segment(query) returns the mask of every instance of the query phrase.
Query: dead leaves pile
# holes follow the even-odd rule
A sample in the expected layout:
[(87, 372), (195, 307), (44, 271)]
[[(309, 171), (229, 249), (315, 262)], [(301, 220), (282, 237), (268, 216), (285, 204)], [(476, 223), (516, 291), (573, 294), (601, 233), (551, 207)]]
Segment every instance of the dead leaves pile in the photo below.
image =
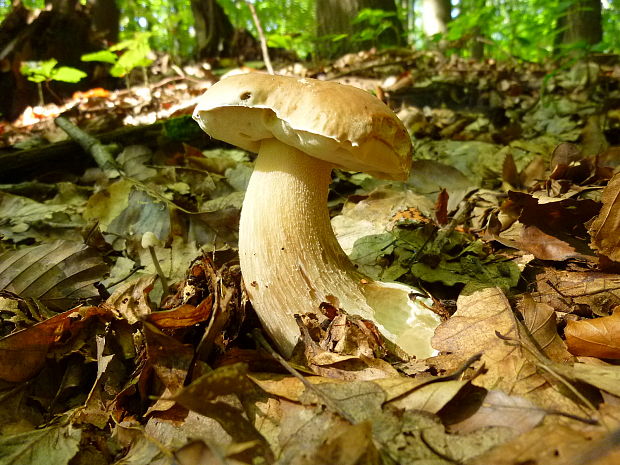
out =
[[(458, 85), (465, 78), (482, 101), (502, 102), (503, 115), (461, 113), (455, 106), (406, 108), (400, 114), (419, 139), (412, 177), (403, 185), (383, 185), (361, 174), (339, 174), (333, 190), (349, 201), (331, 201), (334, 228), (360, 268), (371, 276), (417, 282), (436, 299), (435, 309), (445, 317), (432, 342), (438, 354), (426, 360), (412, 360), (383, 338), (372, 324), (327, 305), (299, 319), (301, 339), (291, 360), (282, 363), (257, 329), (261, 327), (244, 295), (234, 249), (236, 220), (250, 168), (247, 154), (231, 151), (202, 152), (190, 146), (154, 153), (141, 146), (128, 147), (116, 158), (125, 176), (109, 179), (96, 169), (79, 181), (55, 186), (52, 197), (0, 192), (0, 224), (5, 248), (0, 265), (0, 464), (289, 464), (476, 464), (604, 465), (617, 463), (620, 425), (620, 236), (620, 151), (606, 140), (617, 133), (618, 112), (607, 106), (604, 119), (592, 116), (587, 104), (605, 87), (617, 93), (618, 67), (588, 64), (549, 77), (536, 66), (488, 63), (481, 65), (420, 54), (417, 67), (382, 84), (390, 99)], [(161, 242), (142, 248), (140, 238), (153, 233)], [(164, 289), (154, 259), (173, 286)]]

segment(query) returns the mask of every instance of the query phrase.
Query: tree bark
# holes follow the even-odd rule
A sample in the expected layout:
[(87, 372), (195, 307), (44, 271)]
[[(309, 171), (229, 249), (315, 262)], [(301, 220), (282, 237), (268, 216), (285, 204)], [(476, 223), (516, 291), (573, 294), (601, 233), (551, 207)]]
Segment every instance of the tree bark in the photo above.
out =
[[(565, 45), (581, 41), (585, 41), (588, 44), (593, 45), (599, 43), (602, 39), (602, 21), (601, 14), (602, 6), (600, 0), (575, 0), (568, 10), (565, 19), (565, 29), (563, 33), (562, 41)], [(559, 24), (563, 23), (560, 20)]]
[(439, 33), (443, 33), (447, 32), (447, 25), (451, 18), (451, 0), (423, 0), (422, 9), (423, 30), (426, 36), (429, 37)]
[(402, 26), (396, 15), (396, 5), (394, 0), (316, 0), (317, 34), (319, 38), (331, 35), (347, 34), (346, 38), (337, 42), (321, 41), (317, 46), (317, 54), (322, 57), (331, 58), (344, 54), (370, 48), (377, 44), (370, 41), (355, 40), (354, 34), (364, 29), (364, 24), (355, 25), (351, 23), (364, 8), (378, 9), (395, 14), (389, 20), (392, 26), (378, 35), (377, 42), (383, 45), (394, 46), (401, 44)]
[(231, 55), (231, 50), (234, 34), (234, 28), (221, 6), (214, 0), (190, 0), (192, 10), (195, 22), (197, 49), (197, 59), (214, 58)]

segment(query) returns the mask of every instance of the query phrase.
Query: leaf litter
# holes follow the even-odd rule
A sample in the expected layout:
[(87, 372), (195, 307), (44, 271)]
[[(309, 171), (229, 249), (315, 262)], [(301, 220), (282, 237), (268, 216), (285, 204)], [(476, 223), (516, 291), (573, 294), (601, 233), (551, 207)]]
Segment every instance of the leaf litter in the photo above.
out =
[[(618, 292), (618, 113), (610, 104), (620, 91), (611, 64), (586, 63), (590, 79), (583, 81), (584, 63), (546, 77), (546, 71), (532, 64), (472, 63), (414, 51), (411, 66), (391, 88), (383, 75), (357, 80), (347, 67), (348, 83), (381, 86), (414, 137), (417, 157), (410, 179), (403, 183), (384, 183), (359, 173), (335, 172), (329, 203), (335, 231), (359, 268), (371, 277), (415, 283), (433, 297), (435, 310), (445, 319), (432, 338), (437, 355), (425, 360), (410, 359), (370, 323), (328, 305), (299, 319), (301, 339), (291, 360), (282, 361), (259, 332), (260, 324), (245, 296), (235, 252), (239, 210), (251, 168), (251, 157), (244, 152), (204, 146), (185, 117), (169, 120), (156, 143), (126, 144), (116, 157), (117, 172), (94, 167), (57, 185), (16, 183), (0, 186), (0, 464), (63, 463), (204, 464), (211, 463), (344, 464), (517, 464), (616, 463), (620, 421)], [(78, 125), (110, 111), (109, 101), (117, 101), (117, 118), (139, 119), (136, 108), (121, 102), (133, 94), (79, 99)], [(462, 78), (475, 88), (480, 106), (467, 109), (451, 98), (439, 109), (418, 100), (439, 85), (451, 87), (457, 95)], [(178, 109), (188, 112), (204, 86), (186, 90)], [(43, 121), (28, 131), (56, 140), (59, 132)], [(2, 140), (26, 143), (26, 132), (17, 124)], [(152, 234), (159, 243), (143, 248), (143, 236)], [(336, 61), (326, 74), (343, 72)], [(368, 51), (361, 61), (378, 58)]]

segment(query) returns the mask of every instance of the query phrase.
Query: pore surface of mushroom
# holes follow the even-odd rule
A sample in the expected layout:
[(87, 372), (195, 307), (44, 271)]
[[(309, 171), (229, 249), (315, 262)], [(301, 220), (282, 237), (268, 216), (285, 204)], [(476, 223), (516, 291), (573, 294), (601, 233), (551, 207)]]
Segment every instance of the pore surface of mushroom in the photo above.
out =
[(412, 355), (423, 357), (431, 355), (430, 339), (440, 319), (428, 307), (429, 299), (413, 298), (417, 290), (403, 284), (377, 282), (358, 272), (339, 245), (331, 227), (327, 204), (331, 172), (334, 167), (365, 172), (387, 179), (402, 179), (407, 176), (411, 160), (411, 141), (402, 123), (386, 105), (363, 90), (331, 82), (252, 73), (228, 78), (212, 86), (201, 99), (194, 112), (194, 117), (205, 131), (213, 137), (258, 153), (241, 212), (239, 239), (240, 264), (247, 292), (265, 328), (283, 353), (289, 356), (299, 337), (299, 329), (293, 315), (317, 312), (320, 305), (325, 302), (375, 322), (384, 335)]

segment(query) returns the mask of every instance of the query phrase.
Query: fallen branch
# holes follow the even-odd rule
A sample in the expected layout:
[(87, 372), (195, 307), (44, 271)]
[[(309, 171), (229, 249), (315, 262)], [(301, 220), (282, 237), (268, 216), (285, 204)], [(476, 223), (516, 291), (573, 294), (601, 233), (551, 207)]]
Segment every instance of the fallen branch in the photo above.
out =
[(108, 177), (117, 177), (119, 174), (119, 170), (113, 157), (105, 146), (99, 140), (76, 126), (67, 119), (63, 117), (57, 117), (54, 122), (85, 150), (85, 151), (91, 155), (99, 167), (105, 172)]

